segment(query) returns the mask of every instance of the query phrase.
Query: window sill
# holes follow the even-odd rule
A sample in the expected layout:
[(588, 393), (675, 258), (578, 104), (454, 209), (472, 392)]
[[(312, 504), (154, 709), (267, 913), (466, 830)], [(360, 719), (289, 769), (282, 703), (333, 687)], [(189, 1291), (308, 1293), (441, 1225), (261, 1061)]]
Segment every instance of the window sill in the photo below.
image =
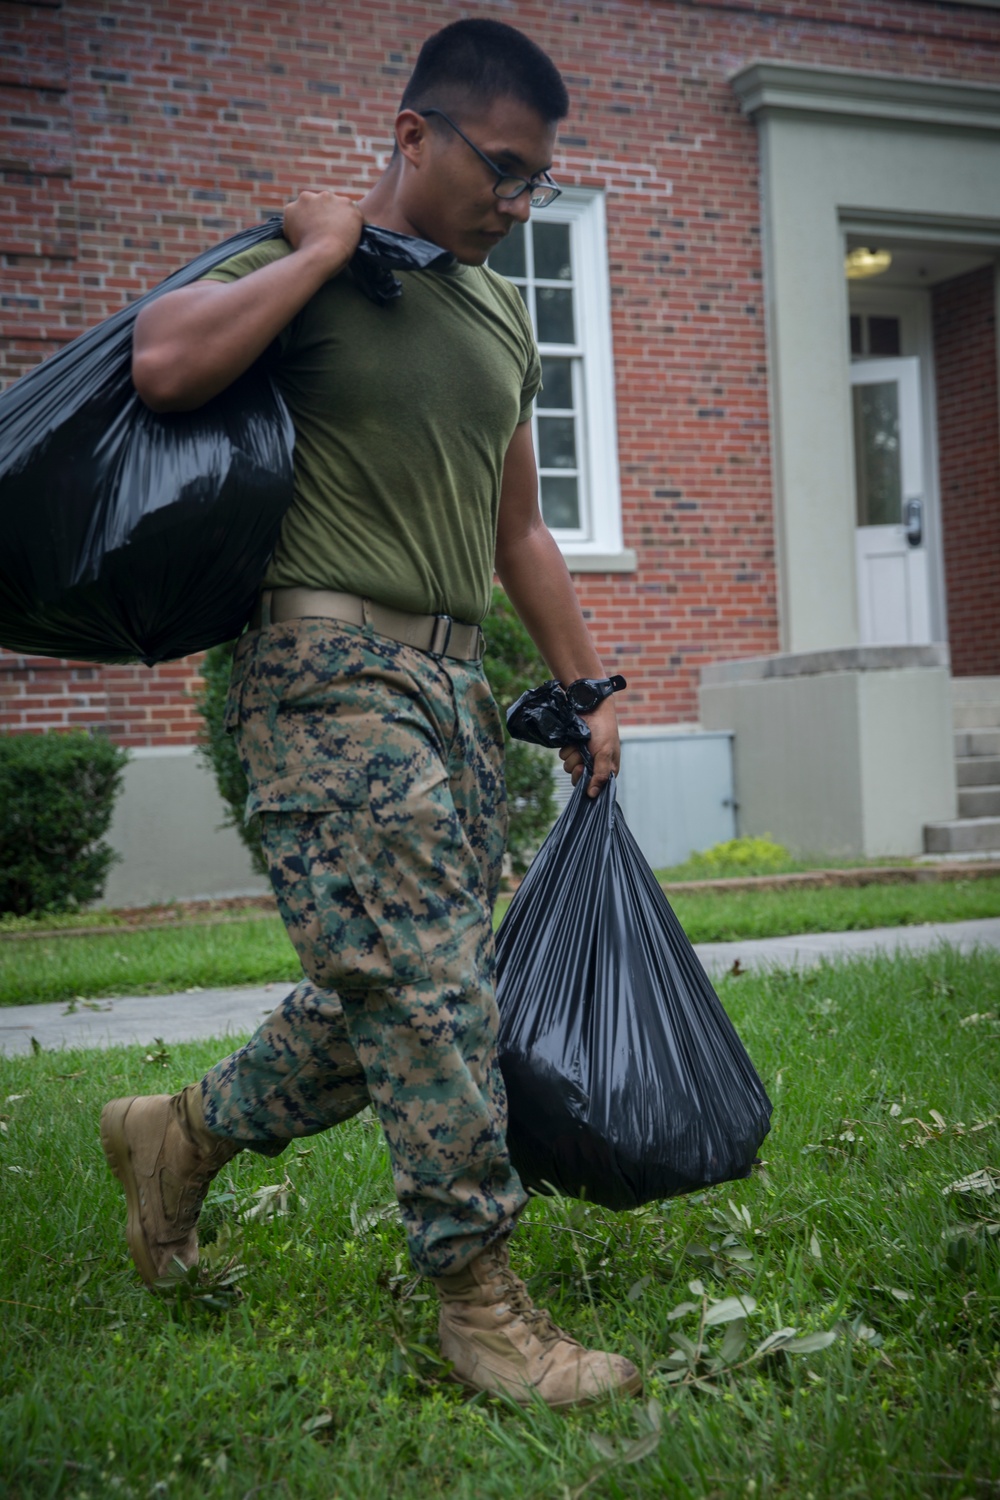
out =
[(563, 556), (569, 570), (572, 574), (593, 573), (635, 573), (637, 569), (637, 554), (631, 548), (609, 553), (574, 551), (570, 546), (563, 550)]

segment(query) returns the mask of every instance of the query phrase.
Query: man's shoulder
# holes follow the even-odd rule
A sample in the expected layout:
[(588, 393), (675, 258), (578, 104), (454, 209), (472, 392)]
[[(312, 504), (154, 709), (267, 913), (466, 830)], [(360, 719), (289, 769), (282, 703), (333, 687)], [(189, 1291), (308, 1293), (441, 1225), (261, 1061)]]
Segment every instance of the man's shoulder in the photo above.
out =
[(223, 261), (206, 274), (202, 279), (229, 282), (237, 280), (292, 253), (292, 246), (282, 235), (271, 239), (265, 240)]
[(467, 284), (471, 283), (482, 298), (489, 303), (504, 317), (515, 324), (520, 331), (532, 334), (530, 318), (520, 293), (515, 285), (487, 265), (467, 268)]

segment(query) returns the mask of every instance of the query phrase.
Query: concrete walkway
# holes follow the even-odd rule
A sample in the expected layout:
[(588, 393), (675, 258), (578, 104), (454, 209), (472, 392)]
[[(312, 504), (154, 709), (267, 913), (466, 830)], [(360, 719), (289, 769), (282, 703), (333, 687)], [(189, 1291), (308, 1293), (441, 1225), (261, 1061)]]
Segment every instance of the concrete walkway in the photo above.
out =
[[(119, 1044), (151, 1045), (156, 1037), (168, 1044), (205, 1038), (242, 1037), (254, 1030), (264, 1016), (269, 1014), (291, 986), (292, 982), (251, 988), (214, 990), (76, 1003), (73, 1011), (63, 1002), (0, 1008), (0, 1055), (29, 1054), (33, 1037), (45, 1049), (102, 1047)], [(712, 978), (724, 976), (737, 961), (744, 970), (805, 969), (821, 963), (884, 954), (925, 953), (944, 945), (965, 953), (977, 948), (1000, 950), (1000, 917), (962, 922), (697, 945), (696, 952)]]

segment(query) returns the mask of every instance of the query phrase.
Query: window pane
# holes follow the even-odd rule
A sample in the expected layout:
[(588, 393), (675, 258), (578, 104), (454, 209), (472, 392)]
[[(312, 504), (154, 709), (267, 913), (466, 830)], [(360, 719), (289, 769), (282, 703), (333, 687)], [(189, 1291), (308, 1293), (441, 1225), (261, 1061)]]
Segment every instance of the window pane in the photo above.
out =
[(577, 478), (568, 476), (544, 476), (541, 481), (541, 499), (543, 518), (547, 526), (557, 529), (580, 529), (580, 513)]
[(872, 356), (895, 357), (900, 355), (900, 323), (898, 317), (872, 316), (868, 318), (869, 352)]
[(850, 351), (853, 357), (863, 355), (861, 317), (857, 314), (852, 314), (849, 319), (850, 333)]
[(536, 406), (543, 409), (554, 408), (573, 408), (572, 373), (572, 363), (570, 359), (547, 356), (542, 358), (541, 363), (543, 388), (536, 402)]
[(900, 524), (902, 495), (897, 382), (853, 386), (853, 407), (858, 526)]
[(557, 468), (576, 469), (575, 420), (571, 417), (547, 417), (539, 416), (538, 421), (539, 455), (539, 466), (543, 469)]
[(536, 291), (537, 325), (537, 336), (540, 343), (574, 344), (575, 340), (573, 300), (573, 293), (568, 289), (538, 287)]
[(526, 273), (525, 240), (524, 224), (518, 221), (510, 231), (505, 239), (491, 252), (488, 262), (490, 268), (496, 272), (507, 277), (524, 277)]
[(569, 224), (536, 222), (533, 226), (533, 238), (535, 265), (535, 278), (543, 280), (572, 280), (570, 245), (570, 228)]

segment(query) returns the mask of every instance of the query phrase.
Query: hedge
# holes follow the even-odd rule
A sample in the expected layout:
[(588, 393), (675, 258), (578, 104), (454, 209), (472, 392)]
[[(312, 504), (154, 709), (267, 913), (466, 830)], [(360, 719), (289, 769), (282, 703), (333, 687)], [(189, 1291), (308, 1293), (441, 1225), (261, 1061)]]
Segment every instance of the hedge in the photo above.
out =
[(128, 754), (95, 734), (71, 732), (0, 736), (0, 913), (60, 912), (94, 901), (102, 896), (111, 865), (119, 857), (102, 839), (109, 826)]

